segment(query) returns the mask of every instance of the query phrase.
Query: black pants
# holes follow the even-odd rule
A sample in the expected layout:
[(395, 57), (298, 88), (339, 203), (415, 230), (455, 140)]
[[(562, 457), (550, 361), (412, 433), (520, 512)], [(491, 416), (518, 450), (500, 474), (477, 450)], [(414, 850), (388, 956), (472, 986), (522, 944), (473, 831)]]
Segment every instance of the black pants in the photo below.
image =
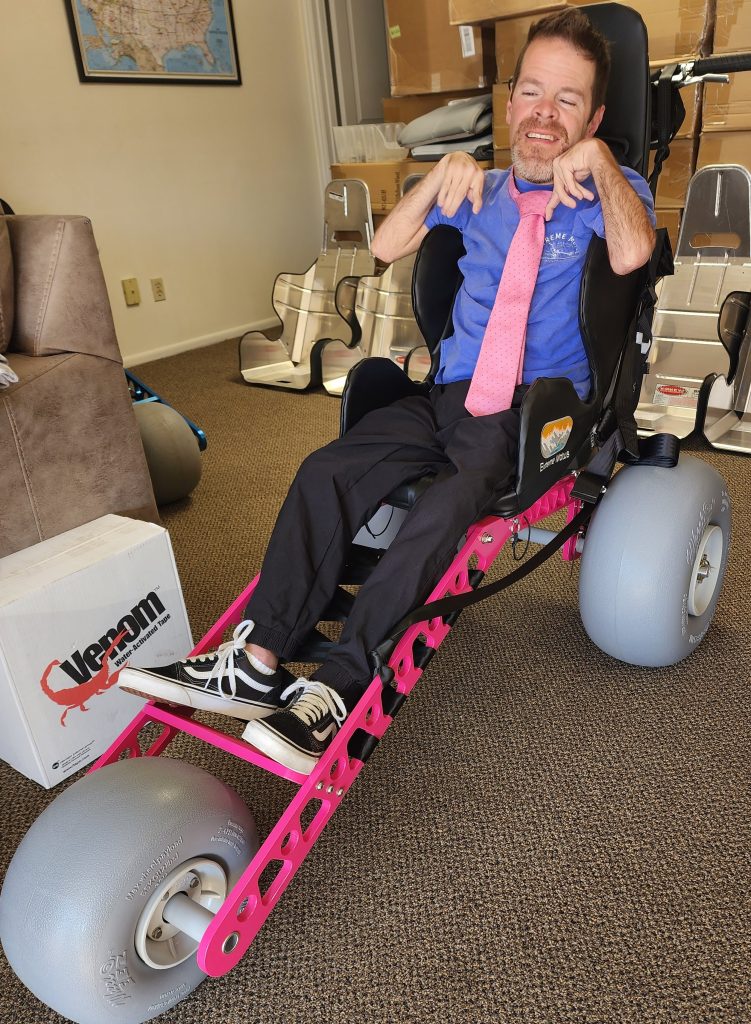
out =
[(260, 580), (247, 606), (246, 616), (256, 623), (251, 640), (287, 660), (323, 614), (337, 587), (353, 537), (378, 509), (384, 498), (399, 484), (432, 473), (439, 477), (414, 504), (393, 542), (358, 593), (338, 644), (314, 675), (351, 699), (358, 697), (374, 676), (368, 653), (387, 636), (399, 619), (425, 600), (451, 562), (462, 534), (486, 511), (497, 488), (507, 488), (514, 479), (519, 433), (519, 404), (525, 388), (517, 388), (511, 410), (474, 418), (463, 407), (469, 381), (435, 386), (428, 396), (410, 397), (368, 414), (342, 437), (311, 454), (301, 465), (278, 517), (262, 567)]

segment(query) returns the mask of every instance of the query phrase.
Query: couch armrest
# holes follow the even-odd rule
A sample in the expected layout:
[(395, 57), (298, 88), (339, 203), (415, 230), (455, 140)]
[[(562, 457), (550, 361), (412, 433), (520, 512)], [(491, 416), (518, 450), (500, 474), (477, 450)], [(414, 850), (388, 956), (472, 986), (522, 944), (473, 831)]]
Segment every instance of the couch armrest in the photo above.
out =
[(10, 350), (37, 356), (65, 353), (78, 353), (95, 355), (122, 363), (103, 274), (90, 220), (81, 216), (34, 215), (15, 215), (5, 218), (9, 229), (13, 254), (15, 286), (15, 320)]

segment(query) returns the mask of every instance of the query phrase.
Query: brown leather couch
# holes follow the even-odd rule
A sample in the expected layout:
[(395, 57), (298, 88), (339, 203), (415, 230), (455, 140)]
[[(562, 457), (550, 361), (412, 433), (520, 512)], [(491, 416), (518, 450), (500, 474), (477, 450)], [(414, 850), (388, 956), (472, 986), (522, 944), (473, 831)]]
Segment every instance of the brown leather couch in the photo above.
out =
[(20, 380), (0, 390), (0, 557), (109, 513), (159, 521), (151, 483), (123, 369), (106, 288), (90, 221), (80, 216), (22, 215), (0, 217), (0, 348)]

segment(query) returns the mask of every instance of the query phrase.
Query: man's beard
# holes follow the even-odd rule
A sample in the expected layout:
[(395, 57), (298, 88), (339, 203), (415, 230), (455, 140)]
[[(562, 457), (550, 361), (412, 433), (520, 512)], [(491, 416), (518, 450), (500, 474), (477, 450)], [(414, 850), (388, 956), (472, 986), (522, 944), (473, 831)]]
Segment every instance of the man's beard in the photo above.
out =
[[(567, 130), (560, 124), (540, 126), (533, 118), (528, 118), (520, 123), (511, 142), (512, 163), (518, 176), (527, 181), (537, 184), (547, 184), (553, 182), (553, 159), (570, 148)], [(560, 147), (554, 156), (549, 156), (541, 150), (548, 145), (526, 138), (526, 132), (534, 131), (543, 134), (553, 134), (559, 139)]]

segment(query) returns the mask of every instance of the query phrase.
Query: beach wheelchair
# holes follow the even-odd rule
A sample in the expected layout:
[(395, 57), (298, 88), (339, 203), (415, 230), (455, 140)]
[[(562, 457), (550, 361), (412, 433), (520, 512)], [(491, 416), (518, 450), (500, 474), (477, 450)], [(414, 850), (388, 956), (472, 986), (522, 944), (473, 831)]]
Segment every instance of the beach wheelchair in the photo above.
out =
[[(205, 724), (189, 712), (149, 702), (87, 775), (56, 799), (32, 826), (11, 863), (0, 899), (0, 935), (8, 960), (30, 990), (64, 1016), (81, 1024), (139, 1024), (173, 1008), (206, 978), (224, 976), (239, 962), (465, 606), (508, 585), (557, 549), (567, 561), (581, 557), (580, 602), (585, 629), (596, 645), (620, 660), (645, 665), (669, 665), (688, 655), (704, 637), (719, 597), (728, 551), (731, 506), (721, 477), (700, 460), (679, 455), (677, 439), (664, 435), (639, 442), (633, 417), (649, 344), (655, 279), (671, 267), (662, 233), (651, 265), (623, 278), (612, 273), (603, 241), (592, 241), (581, 289), (580, 321), (592, 371), (592, 393), (581, 401), (568, 379), (540, 379), (529, 388), (522, 405), (518, 469), (514, 487), (497, 496), (492, 512), (458, 538), (457, 556), (422, 606), (401, 621), (373, 654), (374, 678), (315, 769), (305, 776), (275, 763), (241, 741)], [(638, 14), (617, 4), (589, 6), (590, 17), (613, 42), (613, 75), (601, 132), (622, 162), (645, 173), (649, 148), (650, 84), (645, 27)], [(229, 787), (195, 766), (158, 755), (185, 733), (297, 785), (293, 798), (261, 842), (250, 811)], [(441, 338), (447, 336), (462, 247), (457, 232), (439, 227), (428, 235), (415, 262), (414, 308), (436, 366)], [(341, 429), (346, 430), (370, 409), (431, 385), (414, 383), (390, 358), (365, 359), (350, 371), (342, 400)], [(539, 544), (541, 549), (500, 582), (480, 585), (507, 541)], [(240, 618), (256, 581), (250, 583), (200, 642), (194, 654), (214, 647)], [(341, 585), (361, 584), (379, 557), (378, 548), (355, 545)], [(295, 661), (321, 660), (330, 641), (316, 630), (295, 655)], [(404, 513), (429, 480), (419, 480), (390, 495), (390, 504)], [(325, 618), (343, 620), (353, 597), (340, 588)], [(556, 512), (566, 525), (554, 531), (537, 525)], [(617, 460), (625, 464), (611, 479)]]

